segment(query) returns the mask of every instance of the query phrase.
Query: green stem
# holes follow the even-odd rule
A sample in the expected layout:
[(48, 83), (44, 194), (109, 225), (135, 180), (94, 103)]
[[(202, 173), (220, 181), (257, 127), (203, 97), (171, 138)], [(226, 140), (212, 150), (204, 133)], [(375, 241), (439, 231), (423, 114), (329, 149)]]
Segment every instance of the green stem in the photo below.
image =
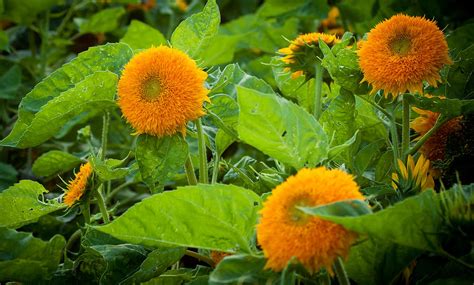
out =
[(71, 248), (74, 244), (77, 239), (81, 237), (81, 229), (78, 229), (72, 234), (68, 240), (66, 245), (65, 248), (66, 249), (65, 252), (71, 251), (70, 250)]
[(200, 254), (196, 252), (188, 250), (186, 250), (185, 254), (188, 256), (195, 258), (206, 263), (212, 267), (216, 266), (215, 265), (214, 261), (210, 258), (206, 256)]
[(133, 184), (133, 182), (126, 182), (118, 186), (107, 195), (105, 201), (106, 205), (109, 204), (113, 197), (124, 188), (129, 186)]
[(201, 119), (196, 119), (196, 123), (198, 138), (199, 159), (200, 163), (199, 168), (199, 182), (202, 183), (208, 183), (208, 177), (207, 156), (206, 145), (205, 136), (203, 130)]
[(47, 60), (48, 56), (47, 53), (49, 49), (48, 47), (49, 43), (49, 34), (50, 15), (50, 11), (46, 12), (46, 16), (44, 17), (44, 21), (41, 25), (40, 30), (41, 41), (40, 52), (40, 74), (42, 78), (45, 77), (46, 73)]
[(109, 215), (104, 201), (101, 191), (102, 193), (103, 184), (101, 184), (94, 193), (95, 196), (97, 200), (97, 203), (101, 212), (104, 223), (105, 224), (109, 223), (110, 222)]
[(215, 184), (217, 182), (219, 171), (219, 164), (220, 158), (218, 153), (216, 152), (214, 155), (214, 160), (213, 171), (212, 175), (211, 184)]
[(102, 140), (101, 151), (101, 160), (104, 160), (106, 156), (107, 147), (108, 135), (108, 130), (109, 126), (110, 116), (109, 112), (106, 111), (104, 115), (103, 116), (103, 124), (101, 142)]
[(322, 93), (323, 75), (324, 69), (319, 61), (315, 67), (315, 88), (314, 107), (313, 112), (314, 116), (318, 121), (320, 117), (322, 110), (322, 103), (321, 101)]
[(59, 35), (61, 34), (66, 25), (70, 23), (70, 18), (71, 18), (75, 8), (76, 2), (78, 0), (73, 0), (66, 14), (60, 24), (56, 31), (56, 34)]
[(376, 108), (382, 113), (389, 119), (391, 119), (392, 115), (390, 114), (383, 108), (376, 103), (364, 97), (366, 96), (362, 95), (358, 95), (358, 97), (370, 104)]
[(403, 113), (402, 122), (402, 148), (401, 157), (400, 157), (405, 164), (406, 162), (407, 157), (406, 153), (408, 152), (410, 144), (410, 106), (408, 100), (403, 95), (402, 102)]
[(336, 262), (335, 260), (334, 267), (335, 271), (339, 284), (340, 285), (350, 285), (350, 282), (347, 274), (344, 267), (342, 259), (339, 257), (337, 257)]
[(449, 120), (448, 118), (443, 116), (444, 115), (440, 115), (437, 120), (434, 126), (418, 140), (416, 144), (406, 153), (406, 155), (411, 154), (411, 155), (418, 151), (425, 142), (447, 121)]
[(194, 167), (190, 156), (189, 153), (185, 163), (185, 170), (189, 186), (190, 185), (196, 185), (197, 183), (197, 179), (195, 174)]
[(395, 117), (394, 111), (396, 108), (396, 106), (393, 106), (391, 118), (390, 129), (391, 135), (392, 147), (394, 159), (394, 165), (396, 165), (397, 160), (399, 156), (399, 148), (398, 150), (399, 143), (397, 127), (396, 120), (396, 115)]
[(90, 206), (89, 199), (86, 200), (83, 205), (81, 205), (82, 210), (82, 214), (84, 218), (85, 224), (90, 224)]

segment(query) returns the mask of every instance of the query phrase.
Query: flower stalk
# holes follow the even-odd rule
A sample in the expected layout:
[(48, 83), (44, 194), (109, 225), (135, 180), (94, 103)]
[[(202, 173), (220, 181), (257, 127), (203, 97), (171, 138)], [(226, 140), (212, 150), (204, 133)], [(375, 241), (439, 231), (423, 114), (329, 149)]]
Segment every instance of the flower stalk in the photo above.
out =
[(405, 163), (406, 163), (407, 157), (407, 153), (409, 149), (410, 145), (410, 105), (407, 99), (403, 95), (402, 102), (403, 115), (402, 118), (402, 143), (401, 160)]
[(200, 160), (199, 171), (199, 182), (202, 183), (209, 183), (208, 176), (207, 155), (205, 137), (203, 130), (202, 123), (201, 119), (196, 119), (196, 123), (198, 138), (199, 162)]
[(314, 106), (313, 113), (316, 120), (319, 120), (322, 110), (322, 93), (323, 75), (324, 69), (320, 61), (317, 62), (315, 66), (315, 89)]
[(104, 224), (108, 224), (110, 221), (109, 216), (104, 200), (101, 192), (103, 187), (103, 184), (101, 184), (94, 193), (95, 196), (97, 200), (97, 203), (99, 207), (104, 223)]
[(342, 259), (339, 257), (338, 257), (335, 262), (334, 265), (336, 276), (340, 285), (350, 285), (350, 282), (346, 271), (345, 270)]
[(197, 183), (197, 179), (194, 171), (194, 167), (190, 156), (189, 153), (185, 163), (185, 170), (189, 186), (190, 185), (196, 185)]

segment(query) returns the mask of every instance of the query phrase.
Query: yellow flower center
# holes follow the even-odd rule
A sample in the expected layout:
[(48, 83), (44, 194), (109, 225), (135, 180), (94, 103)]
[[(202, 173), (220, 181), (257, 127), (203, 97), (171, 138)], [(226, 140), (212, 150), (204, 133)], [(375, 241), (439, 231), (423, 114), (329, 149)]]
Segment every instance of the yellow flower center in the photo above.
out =
[(159, 79), (155, 77), (148, 79), (143, 85), (143, 87), (142, 98), (147, 101), (152, 102), (156, 100), (159, 96), (161, 91), (161, 84)]
[(407, 36), (403, 35), (396, 37), (395, 39), (390, 42), (390, 48), (395, 54), (403, 56), (407, 54), (410, 51), (411, 47), (411, 41)]

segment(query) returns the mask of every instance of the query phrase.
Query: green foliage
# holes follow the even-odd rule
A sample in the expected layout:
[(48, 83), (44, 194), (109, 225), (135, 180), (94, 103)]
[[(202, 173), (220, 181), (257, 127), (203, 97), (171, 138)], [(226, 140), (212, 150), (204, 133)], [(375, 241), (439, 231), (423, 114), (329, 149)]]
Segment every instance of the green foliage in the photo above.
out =
[(103, 161), (100, 158), (92, 156), (90, 158), (90, 162), (93, 168), (94, 172), (102, 182), (118, 179), (122, 178), (129, 174), (129, 168), (125, 167), (121, 167), (125, 162), (128, 159), (126, 158), (122, 160), (112, 159), (107, 159)]
[(218, 265), (215, 270), (211, 274), (209, 280), (209, 284), (234, 284), (238, 283), (243, 284), (272, 284), (279, 279), (278, 275), (269, 270), (263, 270), (267, 260), (262, 256), (244, 255), (233, 255), (224, 258)]
[(328, 139), (319, 123), (308, 113), (303, 109), (295, 104), (273, 94), (267, 94), (251, 89), (243, 87), (238, 87), (238, 100), (240, 111), (238, 127), (239, 138), (270, 156), (297, 169), (307, 166), (314, 167), (327, 158), (328, 152)]
[(109, 234), (121, 240), (131, 243), (154, 247), (161, 246), (165, 244), (207, 249), (230, 252), (251, 252), (249, 241), (253, 234), (258, 212), (260, 205), (260, 200), (259, 196), (248, 190), (236, 186), (219, 184), (209, 185), (202, 185), (182, 187), (174, 191), (157, 194), (133, 206), (123, 215), (108, 225), (95, 228), (100, 231)]
[(125, 14), (125, 9), (122, 7), (116, 7), (112, 8), (105, 9), (93, 15), (88, 19), (75, 19), (76, 23), (78, 24), (80, 33), (104, 33), (114, 31), (119, 25), (119, 21), (121, 17)]
[(27, 25), (32, 23), (35, 19), (38, 14), (45, 12), (49, 10), (56, 5), (63, 4), (65, 0), (33, 0), (22, 2), (24, 1), (8, 0), (2, 0), (2, 4), (3, 10), (0, 14), (0, 19), (10, 20), (16, 23), (23, 24)]
[(165, 38), (160, 31), (153, 28), (148, 25), (137, 20), (132, 20), (125, 35), (120, 41), (129, 45), (133, 50), (141, 49), (145, 49), (154, 46), (158, 46), (167, 43)]
[(0, 99), (15, 99), (16, 97), (16, 92), (19, 87), (21, 83), (21, 70), (18, 65), (14, 65), (6, 72), (1, 76), (0, 77)]
[[(23, 148), (40, 144), (55, 134), (65, 123), (84, 112), (98, 113), (105, 107), (114, 105), (113, 100), (115, 92), (116, 78), (109, 72), (97, 72), (101, 71), (110, 71), (118, 74), (123, 65), (130, 59), (132, 52), (126, 44), (106, 44), (108, 45), (93, 48), (81, 54), (75, 59), (54, 72), (37, 85), (34, 89), (25, 96), (19, 106), (19, 118), (9, 136), (0, 141), (0, 145)], [(84, 92), (83, 98), (91, 102), (85, 103), (75, 93), (79, 91)], [(55, 112), (63, 112), (62, 116), (56, 116)], [(92, 93), (99, 90), (105, 92)], [(76, 106), (70, 104), (82, 103)], [(42, 132), (44, 127), (48, 132)], [(47, 129), (44, 124), (48, 124)], [(31, 136), (34, 134), (39, 136)]]
[(188, 156), (188, 145), (187, 143), (180, 133), (172, 136), (167, 136), (160, 138), (143, 134), (138, 137), (135, 154), (142, 177), (144, 181), (148, 186), (152, 192), (157, 191), (159, 186), (162, 188), (165, 182), (179, 171), (181, 170)]
[(297, 207), (302, 211), (306, 213), (311, 215), (322, 216), (355, 217), (372, 213), (372, 211), (369, 207), (364, 201), (358, 200), (345, 200), (336, 202), (329, 204), (320, 206), (312, 207)]
[(47, 242), (33, 237), (31, 233), (18, 232), (12, 229), (0, 227), (0, 257), (0, 281), (37, 282), (46, 279), (50, 279), (58, 266), (62, 255), (62, 251), (65, 245), (65, 241), (63, 237), (59, 235), (55, 235)]
[(77, 157), (66, 152), (56, 150), (52, 150), (43, 154), (36, 159), (32, 167), (33, 173), (37, 176), (44, 176), (46, 177), (63, 173), (72, 169), (81, 163), (81, 159)]
[(0, 162), (0, 193), (6, 188), (16, 182), (17, 180), (18, 171), (11, 165)]
[(35, 222), (42, 216), (63, 208), (66, 206), (55, 201), (49, 201), (39, 200), (38, 196), (48, 192), (42, 185), (36, 182), (28, 180), (21, 180), (20, 182), (12, 186), (0, 193), (0, 206), (0, 226), (5, 227), (18, 228), (24, 225)]
[(215, 0), (209, 0), (204, 8), (202, 12), (194, 14), (185, 20), (176, 28), (171, 37), (171, 42), (172, 46), (185, 52), (192, 58), (200, 61), (204, 60), (203, 55), (212, 40), (218, 32), (220, 17), (219, 9)]

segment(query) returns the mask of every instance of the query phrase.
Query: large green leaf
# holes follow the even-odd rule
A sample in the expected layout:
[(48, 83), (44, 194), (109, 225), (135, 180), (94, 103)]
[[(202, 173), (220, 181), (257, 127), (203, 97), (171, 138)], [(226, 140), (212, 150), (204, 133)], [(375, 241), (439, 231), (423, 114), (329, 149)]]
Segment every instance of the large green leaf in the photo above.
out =
[(45, 176), (45, 177), (63, 173), (72, 169), (81, 163), (81, 159), (69, 153), (57, 150), (53, 150), (43, 154), (34, 161), (32, 168), (33, 173), (37, 176)]
[(166, 244), (231, 252), (241, 251), (250, 252), (249, 240), (252, 238), (260, 206), (260, 197), (251, 191), (235, 186), (229, 185), (213, 184), (182, 187), (177, 190), (165, 192), (154, 195), (131, 207), (124, 214), (108, 225), (96, 227), (96, 229), (126, 242), (156, 247)]
[(48, 242), (33, 237), (31, 233), (18, 232), (12, 229), (0, 227), (0, 281), (3, 282), (11, 281), (36, 283), (40, 280), (49, 279), (56, 270), (59, 264), (62, 255), (62, 251), (65, 245), (65, 240), (62, 236), (58, 235), (53, 236)]
[(238, 101), (240, 109), (238, 128), (239, 138), (270, 156), (284, 163), (299, 169), (306, 166), (313, 167), (328, 157), (328, 139), (322, 128), (314, 118), (302, 108), (295, 104), (273, 94), (267, 94), (251, 89), (238, 86)]
[[(21, 133), (13, 131), (8, 137), (1, 141), (1, 145), (22, 148), (32, 147), (40, 144), (46, 141), (56, 134), (68, 121), (79, 115), (90, 110), (94, 110), (98, 113), (107, 108), (111, 108), (115, 106), (114, 98), (116, 93), (117, 75), (108, 71), (103, 72), (97, 72), (87, 77), (70, 89), (64, 92), (59, 96), (51, 100), (47, 103), (34, 115), (28, 125), (23, 125)], [(17, 123), (19, 125), (20, 119)]]
[(369, 239), (352, 247), (348, 258), (345, 264), (345, 268), (350, 278), (354, 280), (359, 284), (375, 285), (378, 284), (392, 284), (393, 279), (397, 277), (422, 251), (399, 245), (384, 240), (374, 239)]
[(8, 227), (17, 228), (29, 223), (35, 222), (42, 216), (60, 209), (64, 208), (64, 205), (56, 202), (38, 200), (38, 196), (48, 192), (42, 185), (36, 182), (28, 180), (23, 180), (18, 183), (10, 187), (1, 193), (0, 194), (0, 206), (0, 226), (4, 226)]
[(87, 276), (92, 280), (99, 280), (99, 284), (117, 284), (131, 275), (133, 272), (138, 270), (140, 265), (145, 259), (147, 255), (147, 251), (142, 246), (129, 244), (110, 245), (106, 244), (87, 247), (84, 252), (74, 261), (74, 268)]
[[(58, 69), (35, 86), (34, 89), (25, 96), (20, 104), (19, 109), (18, 119), (11, 133), (4, 139), (0, 143), (0, 145), (18, 147), (19, 141), (23, 134), (27, 131), (35, 117), (35, 113), (39, 111), (43, 106), (51, 100), (58, 97), (64, 92), (69, 90), (75, 87), (88, 76), (98, 71), (110, 71), (119, 74), (124, 64), (127, 63), (132, 56), (132, 51), (128, 45), (121, 43), (115, 43), (91, 48), (87, 51), (82, 53), (70, 62)], [(108, 80), (104, 86), (110, 86)]]
[(159, 184), (162, 188), (166, 180), (170, 178), (182, 169), (188, 156), (188, 144), (181, 134), (177, 134), (172, 136), (167, 136), (159, 138), (157, 137), (146, 135), (140, 135), (138, 138), (135, 154), (142, 178), (152, 191), (156, 191)]
[(120, 41), (129, 45), (133, 49), (144, 49), (149, 48), (153, 46), (158, 46), (166, 43), (166, 39), (159, 30), (153, 28), (137, 20), (132, 20), (125, 35)]
[(243, 255), (233, 255), (224, 258), (217, 266), (215, 270), (211, 274), (209, 280), (209, 284), (217, 285), (218, 284), (274, 284), (279, 278), (279, 274), (273, 272), (269, 270), (264, 270), (266, 260), (263, 256)]
[(204, 60), (203, 56), (212, 39), (217, 35), (220, 22), (220, 17), (219, 8), (217, 5), (215, 0), (208, 0), (208, 1), (202, 12), (197, 13), (186, 19), (176, 28), (171, 37), (171, 42), (172, 46), (186, 52), (190, 57), (199, 61)]
[(101, 11), (93, 15), (87, 19), (82, 19), (76, 18), (75, 21), (79, 26), (79, 32), (83, 34), (86, 33), (104, 33), (113, 31), (117, 29), (119, 25), (119, 21), (122, 16), (126, 13), (125, 9), (121, 6), (118, 7), (108, 8)]
[(339, 216), (331, 214), (314, 214), (322, 218), (342, 225), (348, 229), (359, 233), (368, 235), (372, 238), (383, 240), (401, 245), (429, 251), (439, 251), (441, 247), (442, 228), (444, 220), (440, 207), (440, 198), (433, 190), (427, 190), (416, 196), (408, 198), (394, 205), (373, 214), (369, 214), (360, 216)]

